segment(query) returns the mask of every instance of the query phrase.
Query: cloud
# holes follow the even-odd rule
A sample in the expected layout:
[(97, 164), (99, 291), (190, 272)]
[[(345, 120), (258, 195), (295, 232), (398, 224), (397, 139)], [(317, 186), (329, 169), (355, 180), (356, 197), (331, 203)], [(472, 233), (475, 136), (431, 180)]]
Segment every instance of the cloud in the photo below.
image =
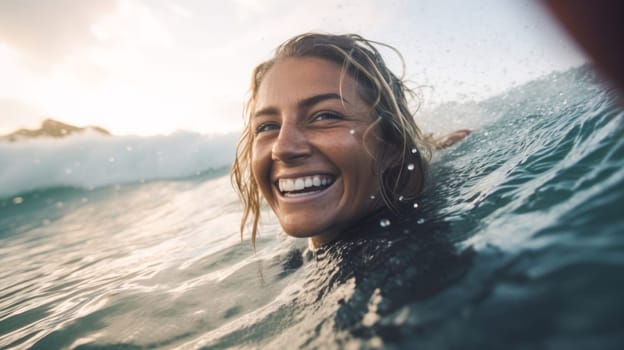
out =
[(92, 0), (88, 1), (72, 0), (41, 1), (37, 0), (2, 0), (0, 4), (0, 39), (20, 52), (24, 61), (31, 69), (46, 70), (56, 63), (63, 61), (64, 57), (76, 48), (93, 44), (96, 40), (91, 31), (91, 26), (104, 16), (113, 12), (117, 5), (117, 0)]
[(133, 57), (144, 48), (173, 48), (174, 39), (154, 10), (163, 7), (179, 16), (190, 15), (188, 11), (172, 2), (152, 6), (141, 0), (40, 0), (2, 0), (0, 4), (0, 46), (4, 43), (18, 54), (20, 64), (29, 70), (47, 74), (54, 70), (64, 72), (87, 81), (94, 81), (104, 76), (117, 66), (144, 60), (144, 57)]
[(192, 12), (188, 9), (172, 1), (170, 1), (165, 4), (167, 8), (169, 8), (170, 11), (178, 16), (185, 18), (191, 18), (192, 16)]
[(19, 128), (33, 128), (38, 126), (44, 114), (37, 108), (20, 100), (11, 98), (0, 98), (0, 135), (7, 134)]
[[(128, 47), (135, 48), (141, 46), (149, 46), (163, 48), (171, 48), (173, 45), (173, 37), (164, 25), (162, 20), (158, 17), (158, 10), (161, 6), (148, 6), (148, 4), (140, 0), (125, 0), (119, 2), (119, 5), (114, 13), (109, 16), (105, 16), (91, 27), (92, 32), (100, 41), (109, 43), (118, 48)], [(180, 7), (174, 7), (175, 11), (170, 8), (171, 12), (180, 11), (185, 11)], [(175, 4), (169, 3), (167, 8)]]
[[(407, 78), (419, 85), (431, 86), (427, 94), (443, 100), (455, 99), (461, 93), (471, 98), (481, 98), (509, 85), (510, 80), (518, 82), (567, 64), (562, 57), (570, 51), (550, 37), (532, 7), (525, 8), (511, 0), (487, 0), (486, 4), (468, 5), (458, 0), (449, 2), (392, 0), (321, 0), (296, 2), (285, 0), (182, 1), (173, 0), (0, 0), (0, 78), (0, 97), (18, 99), (69, 122), (100, 124), (118, 133), (138, 132), (142, 133), (165, 132), (181, 127), (197, 130), (234, 129), (240, 124), (240, 111), (253, 67), (270, 57), (275, 47), (288, 38), (309, 31), (337, 33), (353, 32), (392, 45), (402, 52), (407, 68)], [(393, 53), (381, 50), (393, 70), (400, 74), (401, 64)]]

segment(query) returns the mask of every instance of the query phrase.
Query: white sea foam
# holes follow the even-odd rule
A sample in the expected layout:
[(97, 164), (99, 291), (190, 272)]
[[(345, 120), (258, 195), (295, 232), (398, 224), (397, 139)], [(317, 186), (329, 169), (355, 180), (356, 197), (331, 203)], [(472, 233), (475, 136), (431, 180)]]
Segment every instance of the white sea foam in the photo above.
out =
[(211, 135), (204, 135), (188, 132), (177, 132), (170, 135), (145, 137), (135, 136), (103, 136), (93, 132), (85, 132), (73, 136), (61, 139), (42, 138), (12, 143), (0, 143), (0, 198), (4, 198), (17, 194), (39, 189), (62, 186), (93, 188), (114, 184), (139, 182), (160, 179), (174, 179), (196, 175), (206, 170), (222, 168), (231, 164), (234, 157), (234, 146), (237, 134)]

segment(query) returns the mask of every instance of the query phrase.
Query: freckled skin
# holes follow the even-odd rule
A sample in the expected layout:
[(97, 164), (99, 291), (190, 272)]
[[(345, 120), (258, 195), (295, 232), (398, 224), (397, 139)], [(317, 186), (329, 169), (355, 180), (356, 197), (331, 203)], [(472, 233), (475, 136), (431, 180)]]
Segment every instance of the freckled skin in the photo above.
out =
[[(344, 229), (381, 206), (378, 194), (374, 201), (370, 196), (378, 193), (378, 179), (373, 170), (374, 161), (363, 145), (363, 134), (373, 120), (370, 107), (357, 95), (356, 82), (348, 75), (343, 75), (341, 84), (341, 67), (323, 59), (306, 57), (302, 58), (288, 58), (280, 60), (268, 71), (259, 88), (251, 126), (254, 133), (252, 160), (252, 172), (262, 194), (275, 213), (286, 233), (296, 237), (309, 237), (313, 247), (337, 238)], [(307, 196), (292, 198), (283, 196), (275, 184), (278, 179), (322, 174), (335, 177), (335, 182), (326, 190)], [(376, 141), (372, 141), (367, 145), (371, 151), (378, 146)]]

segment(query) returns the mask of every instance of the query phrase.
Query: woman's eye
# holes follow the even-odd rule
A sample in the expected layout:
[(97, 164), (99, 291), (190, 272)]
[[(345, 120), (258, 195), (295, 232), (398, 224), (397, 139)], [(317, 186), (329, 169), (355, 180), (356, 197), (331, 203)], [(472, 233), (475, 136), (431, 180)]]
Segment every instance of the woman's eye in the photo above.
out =
[(274, 123), (264, 123), (255, 128), (256, 134), (273, 130), (278, 130), (280, 126)]
[(316, 114), (313, 118), (313, 120), (317, 121), (320, 120), (333, 120), (342, 119), (342, 116), (339, 114), (331, 112), (323, 112)]

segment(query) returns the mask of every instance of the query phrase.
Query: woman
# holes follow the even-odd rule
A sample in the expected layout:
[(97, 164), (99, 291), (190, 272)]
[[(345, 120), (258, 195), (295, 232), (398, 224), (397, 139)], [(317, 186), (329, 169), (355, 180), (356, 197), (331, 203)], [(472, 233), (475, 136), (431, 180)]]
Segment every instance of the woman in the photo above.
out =
[(311, 247), (315, 248), (339, 238), (352, 226), (371, 214), (384, 210), (398, 211), (402, 203), (417, 196), (422, 189), (427, 175), (428, 162), (434, 142), (418, 128), (408, 107), (408, 98), (415, 95), (401, 79), (390, 71), (374, 44), (358, 35), (334, 35), (309, 33), (294, 37), (278, 47), (273, 58), (257, 66), (252, 74), (251, 95), (245, 108), (246, 124), (238, 144), (236, 159), (232, 169), (232, 177), (244, 205), (241, 233), (249, 220), (253, 243), (258, 229), (261, 196), (267, 201), (287, 234), (297, 237), (308, 237)]

